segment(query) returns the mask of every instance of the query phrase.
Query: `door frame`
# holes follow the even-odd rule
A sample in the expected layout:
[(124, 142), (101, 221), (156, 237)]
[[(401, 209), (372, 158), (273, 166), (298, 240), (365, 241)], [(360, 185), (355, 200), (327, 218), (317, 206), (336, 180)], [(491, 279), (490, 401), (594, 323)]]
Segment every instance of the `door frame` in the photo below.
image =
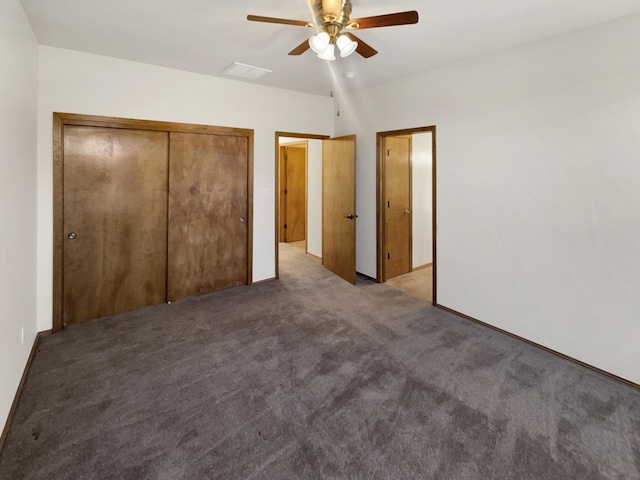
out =
[(63, 281), (64, 269), (63, 246), (63, 215), (64, 197), (63, 192), (64, 144), (64, 125), (127, 129), (209, 134), (213, 135), (246, 137), (248, 142), (247, 164), (247, 285), (252, 285), (253, 245), (253, 192), (254, 130), (248, 129), (168, 122), (90, 115), (53, 112), (53, 307), (52, 312), (54, 333), (61, 331), (63, 327)]
[(279, 153), (280, 155), (280, 137), (298, 138), (302, 141), (306, 139), (309, 140), (323, 140), (331, 138), (329, 135), (309, 134), (289, 132), (279, 131), (275, 131), (275, 184), (274, 194), (275, 200), (275, 213), (274, 217), (275, 231), (275, 243), (274, 247), (275, 253), (275, 279), (279, 279), (279, 229), (280, 221), (279, 208), (280, 176)]
[(437, 278), (436, 217), (437, 208), (436, 202), (437, 198), (436, 191), (436, 125), (390, 131), (377, 132), (376, 137), (377, 158), (376, 173), (376, 232), (377, 236), (376, 249), (377, 276), (376, 281), (381, 284), (385, 276), (384, 247), (385, 229), (385, 214), (383, 192), (384, 194), (384, 141), (386, 137), (400, 136), (428, 132), (432, 132), (432, 254), (433, 258), (432, 275), (432, 289), (433, 293), (432, 304), (437, 306)]

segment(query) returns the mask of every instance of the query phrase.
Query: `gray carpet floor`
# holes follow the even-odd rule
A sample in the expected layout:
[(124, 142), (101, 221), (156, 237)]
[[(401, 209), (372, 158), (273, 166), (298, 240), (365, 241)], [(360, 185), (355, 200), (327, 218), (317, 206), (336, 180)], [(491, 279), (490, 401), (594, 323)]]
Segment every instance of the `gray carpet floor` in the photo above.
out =
[(298, 248), (282, 246), (280, 280), (95, 320), (42, 339), (0, 459), (0, 479), (19, 479), (390, 479), (640, 479), (640, 392), (503, 335), (440, 310), (388, 286), (364, 281), (353, 287), (329, 273)]

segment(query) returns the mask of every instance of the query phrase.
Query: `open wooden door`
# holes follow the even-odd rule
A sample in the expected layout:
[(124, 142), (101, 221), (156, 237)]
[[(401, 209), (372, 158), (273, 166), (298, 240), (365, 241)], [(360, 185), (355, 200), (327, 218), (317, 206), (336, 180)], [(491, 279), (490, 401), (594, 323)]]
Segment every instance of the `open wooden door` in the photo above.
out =
[(279, 228), (279, 242), (298, 242), (306, 239), (306, 171), (307, 151), (306, 146), (280, 146), (279, 173), (280, 184), (279, 217), (280, 221)]
[(384, 231), (385, 261), (385, 277), (382, 281), (407, 273), (411, 271), (411, 161), (411, 135), (385, 137), (384, 142), (384, 217), (385, 227)]
[(350, 283), (355, 284), (356, 274), (355, 257), (356, 243), (356, 165), (355, 151), (356, 141), (356, 136), (347, 136), (323, 141), (322, 170), (323, 212), (322, 245), (322, 254), (323, 264), (326, 268)]
[(301, 241), (306, 239), (306, 147), (287, 146), (286, 152), (286, 242), (293, 242)]

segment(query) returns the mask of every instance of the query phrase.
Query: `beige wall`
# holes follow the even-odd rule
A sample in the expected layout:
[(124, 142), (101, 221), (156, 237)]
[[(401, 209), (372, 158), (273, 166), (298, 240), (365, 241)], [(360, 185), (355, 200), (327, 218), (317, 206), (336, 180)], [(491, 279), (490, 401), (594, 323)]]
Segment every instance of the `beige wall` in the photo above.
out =
[(412, 135), (412, 170), (411, 174), (412, 188), (412, 268), (423, 266), (433, 262), (432, 244), (432, 169), (433, 165), (432, 150), (432, 131)]

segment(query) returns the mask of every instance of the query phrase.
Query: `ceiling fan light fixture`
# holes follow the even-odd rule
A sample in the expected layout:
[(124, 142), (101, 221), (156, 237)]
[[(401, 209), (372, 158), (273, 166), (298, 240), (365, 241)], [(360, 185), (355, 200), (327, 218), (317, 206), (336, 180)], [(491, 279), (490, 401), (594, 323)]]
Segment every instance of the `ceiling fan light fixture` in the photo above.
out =
[(352, 54), (358, 47), (358, 43), (349, 38), (347, 35), (340, 35), (337, 40), (337, 45), (340, 51), (340, 57), (346, 57)]
[(330, 37), (328, 33), (324, 32), (321, 32), (316, 35), (311, 36), (309, 39), (309, 44), (312, 50), (318, 55), (323, 54), (327, 51), (330, 43)]
[(351, 19), (352, 7), (351, 0), (306, 0), (313, 11), (314, 22), (299, 20), (252, 15), (247, 15), (247, 20), (251, 21), (305, 27), (315, 27), (319, 33), (304, 41), (289, 52), (289, 55), (297, 56), (311, 49), (321, 58), (329, 60), (335, 60), (335, 45), (338, 44), (339, 53), (341, 57), (347, 57), (355, 51), (364, 58), (370, 58), (378, 53), (375, 49), (351, 33), (346, 33), (347, 37), (340, 39), (342, 31), (346, 29), (360, 30), (374, 28), (418, 24), (419, 14), (415, 10)]
[(330, 43), (327, 47), (325, 52), (317, 55), (319, 57), (318, 58), (329, 61), (333, 61), (336, 60), (335, 53), (335, 45)]

